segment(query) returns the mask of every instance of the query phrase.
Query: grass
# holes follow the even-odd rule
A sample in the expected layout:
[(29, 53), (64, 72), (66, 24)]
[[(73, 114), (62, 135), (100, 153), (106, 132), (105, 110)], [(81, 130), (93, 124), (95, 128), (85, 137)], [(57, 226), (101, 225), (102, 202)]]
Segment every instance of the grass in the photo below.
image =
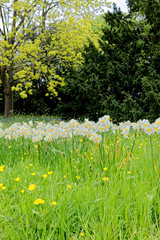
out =
[(38, 122), (42, 121), (49, 122), (51, 121), (53, 123), (61, 120), (60, 119), (58, 116), (52, 116), (40, 115), (34, 116), (36, 115), (26, 115), (22, 114), (24, 115), (12, 115), (11, 117), (7, 118), (3, 117), (5, 116), (0, 115), (0, 122), (4, 124), (5, 124), (6, 127), (12, 124), (13, 123), (18, 122), (22, 123), (23, 122), (36, 121), (40, 121)]
[[(0, 189), (0, 240), (10, 239), (17, 240), (39, 240), (87, 239), (85, 240), (132, 239), (137, 240), (160, 239), (160, 192), (159, 188), (160, 178), (160, 155), (159, 148), (160, 136), (155, 133), (150, 137), (141, 131), (136, 133), (132, 130), (126, 140), (118, 131), (115, 135), (110, 131), (103, 133), (102, 141), (98, 144), (95, 143), (82, 136), (75, 136), (71, 139), (60, 139), (50, 142), (43, 141), (36, 143), (22, 137), (17, 140), (8, 140), (0, 138), (0, 181), (3, 185)], [(41, 199), (45, 201), (39, 205), (35, 204), (36, 199)], [(33, 191), (28, 190), (31, 184), (36, 185)], [(46, 122), (52, 120), (43, 118)], [(31, 119), (24, 118), (23, 122)], [(6, 126), (10, 125), (7, 121)], [(19, 176), (19, 181), (16, 180)]]

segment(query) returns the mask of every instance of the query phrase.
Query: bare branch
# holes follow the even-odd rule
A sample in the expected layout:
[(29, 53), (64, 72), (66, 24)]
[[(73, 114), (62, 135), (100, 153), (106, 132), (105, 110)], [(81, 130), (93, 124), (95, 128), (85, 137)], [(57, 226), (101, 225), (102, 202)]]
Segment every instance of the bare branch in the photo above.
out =
[(48, 4), (48, 6), (49, 6), (43, 14), (44, 14), (45, 17), (49, 11), (59, 4), (59, 1), (56, 2)]
[(23, 16), (22, 16), (21, 20), (17, 27), (16, 28), (16, 32), (18, 32), (18, 31), (23, 24), (25, 19), (25, 15)]
[(4, 36), (5, 36), (4, 33), (0, 27), (0, 33)]
[(3, 36), (5, 37), (5, 41), (7, 39), (5, 27), (4, 16), (2, 10), (2, 6), (0, 6), (0, 15), (2, 20), (3, 32)]

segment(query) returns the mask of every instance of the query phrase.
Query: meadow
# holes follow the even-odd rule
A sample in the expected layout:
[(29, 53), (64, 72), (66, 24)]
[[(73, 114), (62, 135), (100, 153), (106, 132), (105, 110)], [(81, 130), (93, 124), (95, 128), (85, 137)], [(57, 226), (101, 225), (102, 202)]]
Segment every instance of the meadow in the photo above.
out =
[(80, 239), (91, 240), (121, 240), (125, 239), (144, 240), (160, 239), (160, 191), (159, 187), (160, 181), (160, 118), (151, 124), (148, 120), (141, 120), (135, 123), (127, 122), (117, 125), (112, 123), (109, 116), (104, 116), (96, 123), (86, 119), (82, 124), (73, 119), (67, 122), (49, 117), (18, 117), (8, 119), (0, 118), (0, 240), (7, 240), (74, 240)]

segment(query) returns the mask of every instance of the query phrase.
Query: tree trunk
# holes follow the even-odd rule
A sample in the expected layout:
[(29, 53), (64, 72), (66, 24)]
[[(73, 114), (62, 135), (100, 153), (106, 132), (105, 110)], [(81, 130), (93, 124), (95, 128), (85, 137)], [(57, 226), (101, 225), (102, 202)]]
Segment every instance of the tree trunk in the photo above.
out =
[(0, 78), (2, 81), (3, 88), (4, 92), (5, 103), (4, 108), (4, 116), (7, 117), (11, 116), (11, 115), (13, 111), (13, 92), (11, 90), (11, 83), (10, 85), (11, 79), (10, 81), (7, 79), (6, 72), (7, 67), (6, 66), (2, 66), (0, 69)]
[(12, 93), (11, 88), (6, 88), (8, 89), (4, 89), (5, 104), (4, 109), (4, 116), (7, 117), (11, 116), (13, 112), (13, 91)]

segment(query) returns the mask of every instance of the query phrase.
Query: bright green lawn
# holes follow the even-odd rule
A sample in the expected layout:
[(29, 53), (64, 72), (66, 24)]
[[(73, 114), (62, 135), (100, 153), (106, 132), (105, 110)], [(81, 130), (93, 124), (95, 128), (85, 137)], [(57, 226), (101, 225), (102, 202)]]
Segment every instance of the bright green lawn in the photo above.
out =
[[(160, 239), (160, 191), (159, 187), (160, 183), (160, 152), (159, 150), (160, 136), (155, 134), (150, 137), (141, 132), (136, 134), (132, 131), (128, 139), (123, 138), (120, 133), (116, 135), (109, 131), (103, 135), (103, 141), (98, 144), (93, 143), (86, 138), (75, 136), (70, 140), (67, 139), (59, 140), (49, 143), (44, 142), (38, 143), (33, 143), (29, 140), (19, 139), (17, 141), (0, 138), (0, 181), (1, 185), (0, 192), (0, 240), (12, 240), (60, 240), (67, 239), (103, 240), (132, 239), (137, 240)], [(37, 198), (43, 200), (41, 204), (34, 204)], [(32, 191), (28, 190), (31, 183), (36, 188)]]

